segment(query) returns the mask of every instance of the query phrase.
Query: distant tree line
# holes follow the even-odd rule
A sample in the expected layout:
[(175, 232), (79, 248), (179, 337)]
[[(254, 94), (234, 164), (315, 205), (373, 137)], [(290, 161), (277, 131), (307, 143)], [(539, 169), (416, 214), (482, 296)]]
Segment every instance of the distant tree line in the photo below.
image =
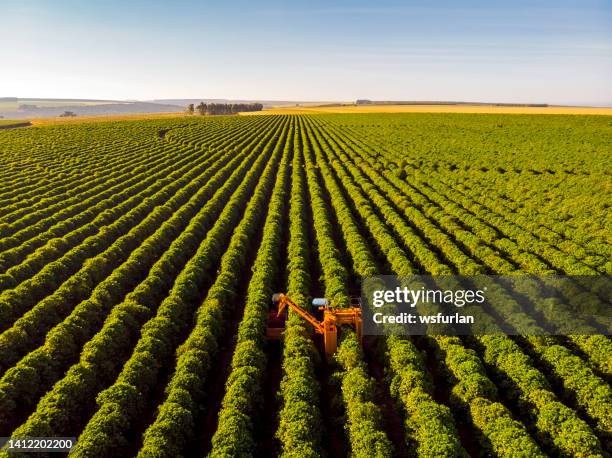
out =
[(264, 108), (261, 103), (240, 103), (234, 104), (212, 103), (206, 103), (202, 102), (195, 107), (193, 103), (188, 105), (186, 111), (189, 114), (193, 114), (196, 112), (201, 115), (225, 115), (234, 114), (239, 112), (260, 111)]

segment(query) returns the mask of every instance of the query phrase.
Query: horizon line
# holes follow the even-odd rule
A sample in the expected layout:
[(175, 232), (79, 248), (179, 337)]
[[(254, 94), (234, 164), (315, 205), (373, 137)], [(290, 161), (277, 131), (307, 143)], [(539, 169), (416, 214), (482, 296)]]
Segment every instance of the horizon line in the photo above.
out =
[(212, 100), (261, 102), (308, 103), (340, 103), (355, 104), (359, 100), (367, 100), (372, 104), (408, 104), (421, 105), (444, 104), (456, 104), (505, 105), (546, 105), (552, 107), (583, 107), (587, 108), (591, 107), (595, 108), (599, 107), (612, 108), (612, 101), (599, 104), (551, 103), (542, 101), (534, 102), (503, 102), (472, 100), (427, 100), (389, 99), (370, 99), (363, 97), (350, 100), (337, 99), (333, 100), (315, 99), (306, 100), (302, 99), (256, 98), (200, 97), (171, 97), (144, 99), (112, 99), (73, 97), (30, 97), (8, 96), (0, 96), (0, 101), (6, 101), (6, 99), (13, 99), (29, 101), (39, 100), (75, 102), (79, 101), (131, 103), (151, 103), (175, 100), (196, 101)]

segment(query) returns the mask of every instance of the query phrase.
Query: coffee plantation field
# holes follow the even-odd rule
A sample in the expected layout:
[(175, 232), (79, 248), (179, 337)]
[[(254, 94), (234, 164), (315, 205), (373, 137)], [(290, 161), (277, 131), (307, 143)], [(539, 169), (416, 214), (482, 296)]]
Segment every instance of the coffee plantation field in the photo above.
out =
[[(0, 144), (0, 437), (78, 437), (71, 457), (280, 456), (289, 457), (494, 456), (606, 456), (612, 449), (612, 341), (605, 335), (365, 337), (363, 347), (353, 332), (344, 329), (335, 359), (326, 363), (313, 344), (311, 326), (291, 313), (281, 342), (264, 339), (271, 294), (285, 290), (301, 307), (310, 308), (310, 298), (325, 296), (336, 306), (349, 306), (350, 296), (359, 292), (361, 278), (376, 275), (523, 274), (612, 275), (612, 120), (607, 116), (399, 113), (185, 117), (74, 123), (1, 130)], [(511, 303), (519, 317), (524, 303)]]

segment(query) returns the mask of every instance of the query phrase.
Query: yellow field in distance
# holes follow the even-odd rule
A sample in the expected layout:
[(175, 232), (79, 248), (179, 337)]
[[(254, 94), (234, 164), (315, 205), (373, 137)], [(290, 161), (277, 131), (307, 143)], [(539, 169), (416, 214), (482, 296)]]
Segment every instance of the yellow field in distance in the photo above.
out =
[(437, 113), (474, 113), (540, 114), (571, 114), (594, 115), (612, 115), (612, 108), (584, 107), (558, 106), (539, 107), (519, 106), (473, 105), (343, 105), (341, 106), (309, 106), (283, 107), (268, 109), (258, 112), (245, 112), (240, 115), (290, 114), (345, 113)]

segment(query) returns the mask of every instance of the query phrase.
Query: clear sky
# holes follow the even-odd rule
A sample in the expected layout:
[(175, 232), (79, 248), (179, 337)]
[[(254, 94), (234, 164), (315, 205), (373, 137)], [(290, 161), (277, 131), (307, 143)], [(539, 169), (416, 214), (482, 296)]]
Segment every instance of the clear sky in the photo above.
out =
[(459, 1), (256, 1), (198, 1), (0, 0), (0, 96), (121, 99), (206, 98), (300, 100), (353, 100), (360, 97), (381, 100), (450, 100), (612, 105), (612, 1), (519, 0)]

